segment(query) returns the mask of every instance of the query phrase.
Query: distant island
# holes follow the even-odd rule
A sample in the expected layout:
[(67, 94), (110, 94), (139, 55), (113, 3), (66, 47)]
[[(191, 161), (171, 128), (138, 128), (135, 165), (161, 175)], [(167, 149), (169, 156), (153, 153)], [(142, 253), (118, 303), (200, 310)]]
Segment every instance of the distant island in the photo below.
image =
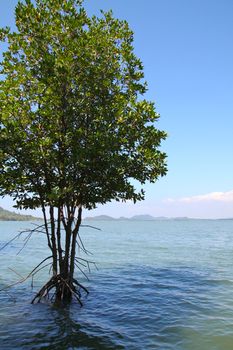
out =
[(19, 214), (6, 210), (1, 207), (0, 208), (0, 221), (30, 221), (41, 220), (41, 218), (36, 217), (29, 215), (23, 215)]
[(136, 215), (129, 218), (125, 217), (121, 216), (123, 217), (116, 218), (106, 215), (97, 215), (99, 216), (88, 217), (84, 218), (84, 220), (89, 221), (180, 221), (185, 220), (183, 221), (192, 220), (233, 220), (233, 218), (218, 218), (214, 219), (208, 218), (201, 218), (181, 217), (168, 217), (162, 216), (156, 217), (149, 215)]
[(106, 215), (98, 215), (100, 216), (88, 217), (84, 218), (84, 220), (91, 221), (125, 221), (146, 221), (165, 220), (191, 220), (191, 218), (185, 217), (173, 217), (171, 218), (162, 216), (158, 217), (154, 217), (150, 215), (136, 215), (130, 218), (124, 217), (114, 218), (110, 216)]
[[(229, 218), (209, 219), (202, 219), (186, 217), (168, 217), (162, 216), (156, 217), (146, 214), (144, 215), (137, 215), (130, 217), (131, 218), (120, 216), (122, 217), (116, 218), (106, 215), (101, 215), (90, 217), (86, 217), (82, 220), (87, 221), (163, 221), (169, 221), (176, 220), (174, 221), (191, 220), (233, 220), (233, 218)], [(0, 208), (0, 221), (31, 221), (42, 220), (42, 218), (29, 215), (17, 214), (17, 213), (6, 210), (1, 207)]]

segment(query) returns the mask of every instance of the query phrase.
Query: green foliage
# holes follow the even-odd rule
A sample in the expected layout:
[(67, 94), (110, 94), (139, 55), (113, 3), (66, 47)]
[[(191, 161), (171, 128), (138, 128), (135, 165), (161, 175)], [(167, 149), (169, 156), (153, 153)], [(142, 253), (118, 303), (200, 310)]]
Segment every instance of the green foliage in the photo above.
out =
[(140, 200), (144, 198), (143, 189), (138, 193), (132, 184), (132, 178), (143, 184), (147, 181), (153, 182), (166, 173), (165, 154), (159, 150), (161, 140), (166, 138), (166, 133), (155, 128), (155, 123), (159, 118), (153, 103), (142, 99), (147, 87), (143, 79), (143, 65), (133, 52), (133, 34), (126, 22), (113, 18), (112, 12), (102, 13), (100, 17), (88, 17), (81, 0), (36, 0), (36, 4), (29, 0), (18, 3), (15, 11), (16, 17), (17, 32), (12, 32), (7, 28), (0, 30), (0, 40), (8, 42), (8, 48), (1, 63), (0, 100), (0, 161), (1, 165), (0, 182), (0, 195), (12, 195), (20, 208), (34, 208), (43, 205), (61, 206), (66, 205), (81, 205), (90, 209), (95, 207), (97, 203), (105, 203), (112, 200)]

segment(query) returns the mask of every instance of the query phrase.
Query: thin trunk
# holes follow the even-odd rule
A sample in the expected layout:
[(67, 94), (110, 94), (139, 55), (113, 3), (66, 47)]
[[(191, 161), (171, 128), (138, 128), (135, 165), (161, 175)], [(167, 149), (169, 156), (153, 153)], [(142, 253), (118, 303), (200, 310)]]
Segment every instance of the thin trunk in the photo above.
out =
[(59, 266), (60, 272), (61, 274), (64, 268), (63, 263), (62, 253), (61, 240), (61, 208), (59, 204), (58, 208), (58, 212), (57, 227), (57, 234), (56, 232), (57, 238), (58, 253), (59, 257)]
[(65, 248), (64, 265), (64, 276), (68, 277), (69, 271), (69, 260), (70, 246), (72, 230), (71, 227), (72, 223), (68, 223), (66, 229), (66, 233)]
[(47, 220), (45, 208), (43, 201), (41, 201), (43, 215), (45, 227), (46, 237), (47, 235), (48, 246), (51, 250), (52, 252), (52, 247), (50, 238), (49, 233), (48, 223)]
[(76, 245), (77, 235), (81, 224), (82, 216), (82, 206), (80, 206), (78, 210), (78, 218), (75, 227), (73, 231), (72, 238), (72, 245), (71, 249), (70, 264), (70, 277), (73, 278), (75, 262), (75, 255)]
[(51, 228), (51, 239), (52, 245), (53, 263), (53, 275), (57, 275), (57, 248), (56, 244), (55, 227), (54, 211), (54, 207), (52, 206), (50, 206), (50, 210)]

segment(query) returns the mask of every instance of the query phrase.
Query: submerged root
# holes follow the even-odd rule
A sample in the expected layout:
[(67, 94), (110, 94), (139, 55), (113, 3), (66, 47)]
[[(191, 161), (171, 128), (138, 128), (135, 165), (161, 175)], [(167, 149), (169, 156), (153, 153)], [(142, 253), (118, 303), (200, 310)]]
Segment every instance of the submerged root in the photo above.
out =
[[(56, 275), (51, 278), (40, 290), (35, 296), (31, 302), (33, 304), (37, 302), (40, 303), (41, 299), (47, 299), (53, 301), (53, 300), (57, 303), (65, 303), (71, 301), (72, 297), (73, 297), (77, 300), (81, 307), (83, 304), (81, 300), (81, 290), (83, 290), (88, 294), (88, 290), (75, 279), (73, 277), (70, 281), (70, 279), (65, 279), (60, 275)], [(51, 298), (49, 292), (53, 292)]]

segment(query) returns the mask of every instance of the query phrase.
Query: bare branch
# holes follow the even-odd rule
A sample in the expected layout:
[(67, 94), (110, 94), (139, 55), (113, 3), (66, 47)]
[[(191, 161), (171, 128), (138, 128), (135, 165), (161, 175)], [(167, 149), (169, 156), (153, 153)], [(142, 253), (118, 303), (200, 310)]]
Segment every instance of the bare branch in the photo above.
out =
[(88, 295), (89, 293), (89, 291), (81, 284), (74, 278), (73, 277), (73, 282), (78, 286), (84, 290)]
[(24, 249), (31, 237), (33, 233), (32, 231), (31, 231), (26, 238), (27, 239), (24, 239), (25, 242), (24, 243), (20, 250), (18, 251), (16, 255), (19, 255), (22, 250)]
[[(92, 255), (92, 253), (86, 249), (84, 245), (80, 235), (78, 231), (77, 233), (77, 236), (78, 240), (76, 240), (77, 245), (84, 251), (82, 252), (85, 252), (88, 256), (88, 254)], [(79, 243), (80, 241), (80, 245)]]
[(96, 230), (101, 231), (101, 229), (97, 227), (91, 225), (81, 224), (80, 227), (86, 227), (91, 228)]
[(8, 267), (8, 269), (15, 273), (17, 275), (21, 278), (23, 279), (24, 277), (15, 270), (12, 268)]
[(50, 256), (48, 257), (47, 257), (40, 262), (29, 274), (26, 278), (26, 279), (30, 277), (36, 269), (42, 265), (43, 263), (49, 259), (50, 259), (54, 256)]
[(74, 263), (75, 265), (85, 277), (89, 282), (89, 279), (85, 272), (78, 266), (76, 262)]
[(47, 260), (53, 257), (51, 256), (50, 256), (46, 258), (37, 265), (26, 277), (22, 277), (21, 280), (19, 280), (1, 289), (0, 288), (0, 292), (11, 287), (24, 282), (30, 277), (36, 274), (34, 273), (38, 268), (39, 267)]
[(0, 248), (0, 252), (1, 251), (5, 248), (11, 243), (15, 240), (19, 238), (23, 232), (18, 233), (16, 236), (15, 236), (2, 247)]

